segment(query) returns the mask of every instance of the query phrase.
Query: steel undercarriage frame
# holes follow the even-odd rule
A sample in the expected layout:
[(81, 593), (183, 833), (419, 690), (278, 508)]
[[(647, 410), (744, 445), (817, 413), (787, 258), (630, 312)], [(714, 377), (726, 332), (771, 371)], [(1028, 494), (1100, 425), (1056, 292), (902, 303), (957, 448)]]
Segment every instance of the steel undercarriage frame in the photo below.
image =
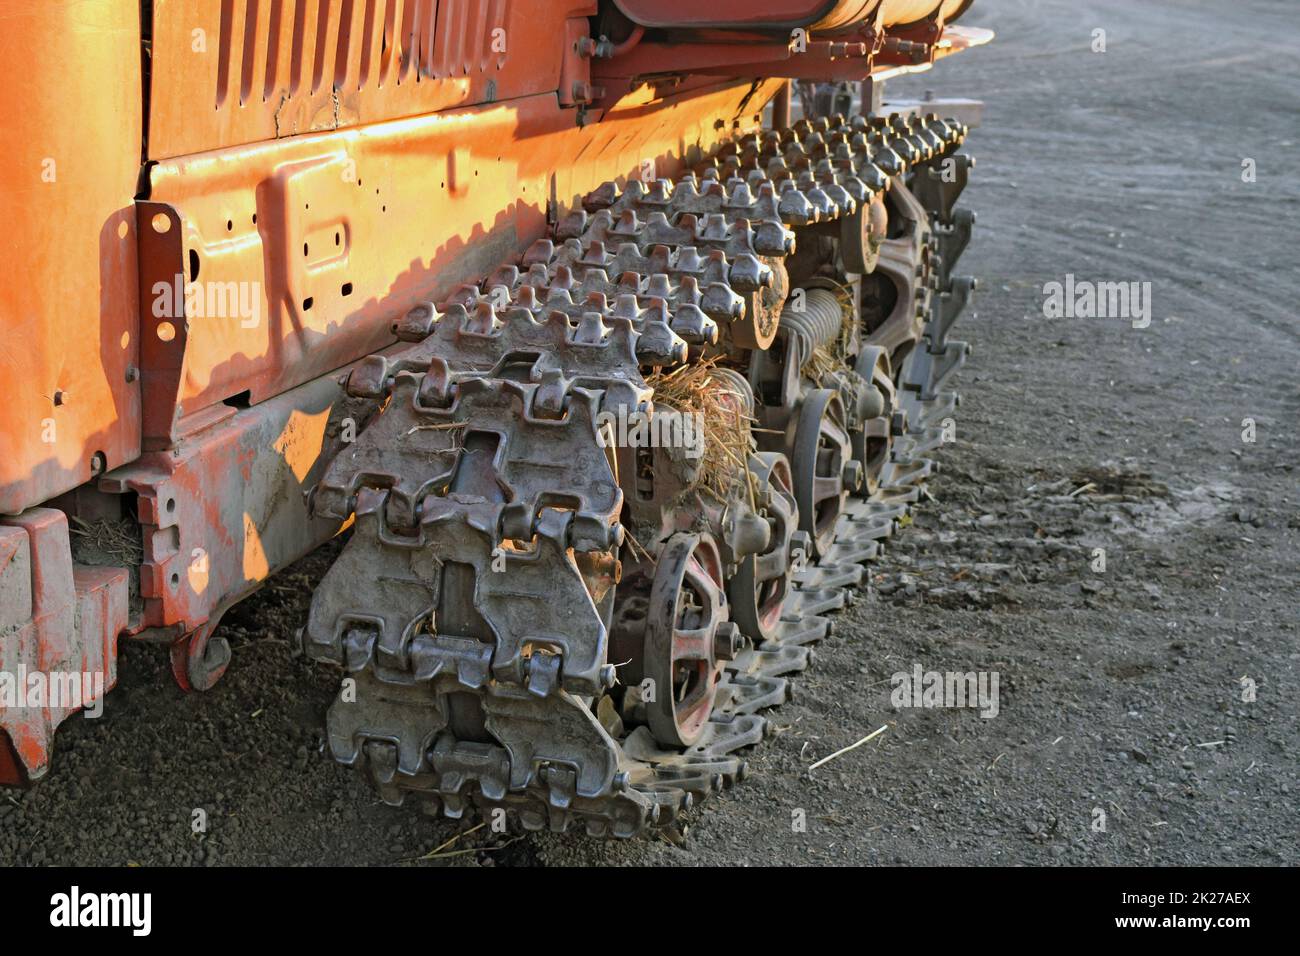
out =
[[(761, 741), (768, 723), (760, 712), (789, 698), (789, 676), (810, 663), (809, 644), (830, 635), (829, 613), (849, 600), (868, 562), (917, 496), (956, 400), (943, 386), (970, 350), (946, 335), (973, 282), (950, 274), (971, 222), (951, 208), (966, 179), (949, 191), (925, 186), (963, 134), (939, 124), (949, 141), (923, 143), (904, 161), (907, 143), (881, 137), (866, 166), (896, 169), (877, 189), (887, 195), (897, 234), (878, 241), (877, 277), (895, 287), (893, 308), (857, 349), (868, 377), (881, 361), (889, 391), (862, 417), (844, 415), (865, 441), (855, 444), (843, 433), (829, 530), (806, 521), (797, 552), (813, 550), (818, 563), (793, 573), (777, 622), (760, 634), (742, 632), (726, 619), (728, 577), (748, 553), (715, 513), (685, 508), (673, 482), (643, 503), (635, 450), (602, 448), (592, 424), (599, 412), (645, 410), (648, 397), (636, 369), (679, 362), (735, 335), (748, 342), (755, 333), (716, 287), (705, 313), (700, 249), (726, 250), (714, 286), (759, 273), (736, 267), (763, 245), (784, 246), (776, 189), (763, 192), (763, 173), (729, 196), (720, 179), (735, 167), (715, 157), (704, 179), (596, 190), (580, 213), (511, 267), (437, 305), (420, 306), (398, 326), (417, 345), (358, 367), (348, 387), (355, 394), (386, 399), (386, 412), (332, 466), (315, 493), (314, 509), (330, 518), (356, 517), (354, 536), (317, 591), (302, 644), (309, 657), (339, 665), (351, 680), (329, 714), (329, 743), (336, 760), (364, 768), (389, 803), (415, 793), (449, 816), (503, 809), (527, 829), (585, 827), (590, 834), (628, 837), (675, 822), (681, 812), (744, 774), (740, 750)], [(850, 191), (828, 190), (844, 171), (801, 185), (783, 181), (786, 215), (810, 229), (858, 209)], [(827, 401), (852, 400), (861, 377), (830, 390), (805, 387), (783, 399), (793, 441), (776, 443), (799, 462), (804, 433), (822, 441)], [(704, 700), (698, 680), (667, 710), (639, 697), (636, 684), (652, 673), (671, 683), (672, 670), (654, 670), (654, 649), (703, 661)], [(790, 529), (749, 546), (749, 552), (788, 557), (795, 536)], [(894, 442), (884, 457), (865, 454), (872, 423)], [(619, 267), (656, 258), (668, 269), (645, 277)], [(688, 220), (704, 194), (729, 212)], [(688, 595), (695, 625), (678, 632), (681, 595)], [(643, 536), (651, 553), (638, 560), (628, 537)], [(763, 203), (767, 194), (774, 219), (750, 222)], [(786, 337), (808, 323), (783, 313)], [(645, 571), (645, 599), (628, 583)], [(859, 179), (848, 184), (870, 202), (871, 190)], [(771, 498), (747, 517), (771, 517)], [(656, 457), (653, 484), (671, 469)], [(914, 136), (902, 120), (891, 136)], [(902, 359), (897, 377), (888, 373), (894, 355)], [(796, 369), (808, 347), (795, 344)], [(618, 659), (635, 665), (620, 675)]]

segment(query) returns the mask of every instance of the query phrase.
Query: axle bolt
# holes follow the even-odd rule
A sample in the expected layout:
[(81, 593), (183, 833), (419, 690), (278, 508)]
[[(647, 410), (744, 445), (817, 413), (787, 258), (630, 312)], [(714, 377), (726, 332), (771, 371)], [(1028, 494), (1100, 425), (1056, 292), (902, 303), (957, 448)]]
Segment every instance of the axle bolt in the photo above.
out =
[(730, 621), (723, 621), (718, 624), (714, 637), (714, 658), (721, 661), (729, 661), (735, 658), (739, 642), (739, 630), (736, 624)]

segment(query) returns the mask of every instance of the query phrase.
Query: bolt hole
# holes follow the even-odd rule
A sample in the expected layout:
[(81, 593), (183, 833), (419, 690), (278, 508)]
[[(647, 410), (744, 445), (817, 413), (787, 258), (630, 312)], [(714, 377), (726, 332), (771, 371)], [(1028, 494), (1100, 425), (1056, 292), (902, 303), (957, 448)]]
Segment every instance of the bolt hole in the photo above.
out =
[(164, 321), (159, 323), (156, 329), (156, 334), (159, 340), (165, 342), (169, 342), (173, 341), (176, 335), (176, 331), (175, 327), (172, 323)]
[(228, 219), (227, 224), (227, 231), (232, 233), (233, 229), (233, 220)]
[(61, 390), (56, 390), (53, 396), (53, 404), (57, 407), (62, 406), (65, 402), (65, 393)]
[(307, 297), (303, 302), (303, 310), (307, 311), (311, 310), (314, 303), (314, 297)]
[(341, 295), (345, 297), (351, 295), (353, 290), (353, 284), (349, 282), (342, 285), (341, 290)]
[(304, 243), (303, 248), (303, 252), (305, 258), (309, 255), (309, 243)]
[(160, 212), (153, 216), (151, 222), (152, 227), (157, 234), (166, 234), (171, 229), (171, 220), (166, 214)]

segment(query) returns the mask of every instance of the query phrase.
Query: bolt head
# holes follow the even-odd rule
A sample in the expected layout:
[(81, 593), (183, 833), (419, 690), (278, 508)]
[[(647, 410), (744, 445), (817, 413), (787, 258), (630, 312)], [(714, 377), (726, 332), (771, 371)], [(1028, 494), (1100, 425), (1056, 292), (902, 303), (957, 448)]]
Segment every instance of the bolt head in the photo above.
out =
[(740, 638), (740, 633), (736, 623), (729, 621), (722, 621), (717, 627), (714, 638), (714, 658), (720, 661), (732, 661), (736, 655)]
[(862, 483), (863, 475), (863, 468), (862, 463), (856, 460), (850, 460), (845, 463), (843, 470), (843, 480), (846, 487), (849, 491), (855, 491), (859, 489)]

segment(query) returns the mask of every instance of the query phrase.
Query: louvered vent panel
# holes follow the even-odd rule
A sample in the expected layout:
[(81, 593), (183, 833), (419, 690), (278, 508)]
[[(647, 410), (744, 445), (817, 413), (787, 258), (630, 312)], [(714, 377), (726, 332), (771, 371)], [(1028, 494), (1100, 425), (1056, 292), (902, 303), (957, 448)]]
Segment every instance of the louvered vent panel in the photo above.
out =
[[(156, 158), (557, 90), (568, 5), (552, 2), (512, 0), (203, 0), (154, 0), (154, 20), (150, 155)], [(195, 109), (204, 100), (209, 109)]]

